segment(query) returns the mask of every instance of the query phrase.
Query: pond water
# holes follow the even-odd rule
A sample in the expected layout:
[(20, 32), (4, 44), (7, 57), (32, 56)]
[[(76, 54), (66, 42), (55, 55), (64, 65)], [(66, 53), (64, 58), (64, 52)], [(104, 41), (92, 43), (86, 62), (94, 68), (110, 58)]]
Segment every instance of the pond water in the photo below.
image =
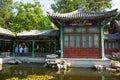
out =
[(15, 65), (11, 65), (5, 64), (0, 67), (1, 71), (0, 69), (0, 80), (4, 80), (14, 77), (19, 77), (20, 79), (25, 78), (29, 75), (47, 75), (52, 76), (55, 78), (51, 80), (120, 80), (120, 73), (115, 73), (107, 71), (95, 71), (94, 69), (78, 68), (71, 68), (67, 70), (61, 70), (61, 71), (53, 69), (45, 68), (41, 67), (44, 65), (40, 64), (35, 64), (31, 63), (33, 64), (25, 64)]

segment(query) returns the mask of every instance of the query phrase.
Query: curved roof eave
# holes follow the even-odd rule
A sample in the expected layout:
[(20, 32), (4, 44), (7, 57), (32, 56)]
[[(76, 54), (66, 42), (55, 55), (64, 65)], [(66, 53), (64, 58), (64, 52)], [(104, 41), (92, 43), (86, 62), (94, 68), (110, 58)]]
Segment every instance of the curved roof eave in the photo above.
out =
[(78, 11), (78, 10), (68, 13), (61, 14), (57, 13), (49, 13), (47, 14), (49, 18), (60, 20), (66, 20), (64, 21), (69, 20), (80, 19), (84, 19), (82, 20), (87, 19), (99, 19), (108, 18), (116, 15), (117, 13), (117, 9), (113, 9), (115, 10), (104, 12), (90, 12)]
[(51, 30), (53, 29), (49, 30), (36, 30), (24, 31), (17, 34), (17, 36), (57, 36), (58, 35), (58, 31), (56, 30)]
[(0, 28), (0, 34), (2, 35), (15, 36), (15, 34), (9, 30), (2, 28)]

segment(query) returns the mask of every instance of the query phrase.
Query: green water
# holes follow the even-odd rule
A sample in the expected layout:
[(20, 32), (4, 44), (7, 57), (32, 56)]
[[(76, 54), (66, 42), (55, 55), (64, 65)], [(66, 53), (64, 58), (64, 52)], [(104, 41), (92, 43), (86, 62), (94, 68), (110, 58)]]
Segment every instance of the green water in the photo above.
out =
[(119, 73), (115, 73), (107, 71), (95, 71), (94, 69), (90, 69), (76, 68), (71, 68), (67, 70), (57, 71), (59, 70), (45, 68), (41, 67), (44, 65), (40, 64), (28, 64), (12, 65), (8, 65), (6, 64), (1, 66), (0, 75), (0, 80), (4, 80), (14, 77), (19, 77), (20, 79), (25, 78), (29, 75), (49, 75), (54, 77), (55, 78), (51, 80), (120, 80), (120, 71)]

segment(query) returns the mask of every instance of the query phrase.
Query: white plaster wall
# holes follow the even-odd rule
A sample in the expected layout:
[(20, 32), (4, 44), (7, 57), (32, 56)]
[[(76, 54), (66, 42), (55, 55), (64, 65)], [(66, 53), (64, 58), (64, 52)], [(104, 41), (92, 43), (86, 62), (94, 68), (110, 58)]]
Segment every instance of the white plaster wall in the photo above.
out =
[(1, 58), (2, 62), (3, 63), (1, 64), (6, 63), (10, 60), (14, 59), (14, 57), (7, 57), (5, 58)]
[(2, 58), (0, 58), (0, 66), (2, 63)]
[(110, 67), (111, 63), (110, 60), (106, 60), (98, 59), (65, 59), (67, 62), (71, 64), (71, 67), (94, 67), (95, 64), (103, 65), (105, 67)]

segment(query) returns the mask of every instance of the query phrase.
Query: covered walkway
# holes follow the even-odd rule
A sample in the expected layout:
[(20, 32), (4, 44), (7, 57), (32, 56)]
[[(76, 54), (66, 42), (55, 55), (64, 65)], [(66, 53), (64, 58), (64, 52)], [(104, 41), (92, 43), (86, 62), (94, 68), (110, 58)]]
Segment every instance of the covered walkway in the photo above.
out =
[[(59, 46), (59, 31), (57, 30), (38, 30), (24, 31), (20, 33), (19, 33), (16, 35), (14, 34), (9, 30), (2, 28), (0, 28), (0, 57), (11, 57), (9, 56), (22, 57), (20, 56), (25, 57), (46, 57), (46, 55), (51, 54), (58, 54)], [(21, 46), (23, 50), (21, 51), (23, 52), (20, 52), (20, 48)], [(17, 49), (14, 48), (18, 47), (17, 48)], [(25, 49), (26, 47), (26, 51)]]
[(56, 30), (33, 30), (29, 31), (24, 31), (20, 33), (18, 33), (14, 42), (14, 49), (15, 49), (16, 45), (17, 46), (19, 50), (21, 46), (24, 50), (26, 46), (28, 50), (27, 52), (23, 51), (23, 52), (18, 51), (18, 53), (15, 52), (15, 50), (14, 50), (15, 54), (13, 55), (17, 56), (21, 56), (36, 57), (46, 57), (46, 55), (51, 54), (56, 54), (56, 51), (59, 50), (58, 44), (57, 44), (59, 37), (59, 32)]

